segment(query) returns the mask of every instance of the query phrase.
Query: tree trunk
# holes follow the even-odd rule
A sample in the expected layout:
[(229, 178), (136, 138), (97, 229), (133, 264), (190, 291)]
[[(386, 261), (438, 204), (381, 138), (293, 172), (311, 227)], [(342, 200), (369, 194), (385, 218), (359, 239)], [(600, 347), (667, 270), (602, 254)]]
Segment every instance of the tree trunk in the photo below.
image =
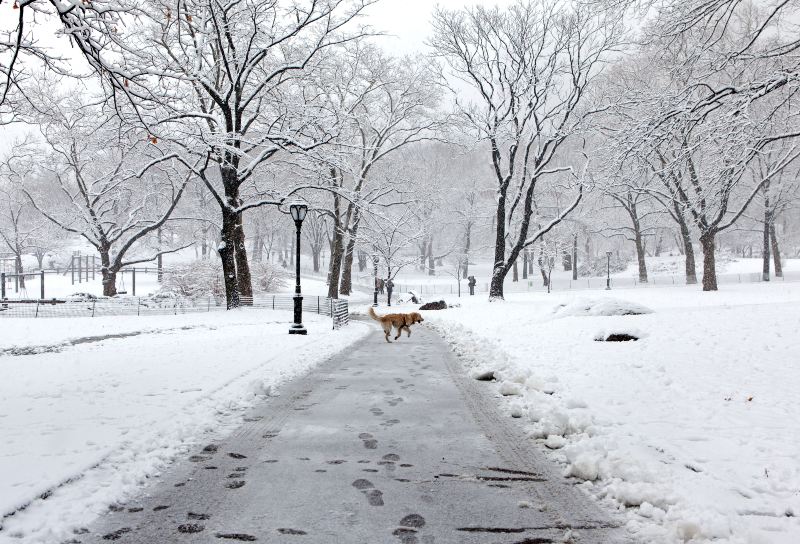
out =
[(357, 260), (358, 264), (359, 272), (363, 273), (366, 269), (367, 265), (367, 254), (363, 251), (359, 251), (358, 254), (358, 258)]
[(700, 238), (703, 254), (703, 277), (702, 279), (703, 291), (718, 291), (715, 267), (715, 234), (712, 232), (703, 234)]
[(775, 277), (783, 278), (782, 270), (782, 266), (781, 262), (779, 249), (774, 222), (774, 217), (770, 224), (769, 232), (770, 230), (771, 247), (774, 263), (774, 271)]
[(631, 219), (634, 235), (634, 240), (638, 264), (638, 270), (639, 282), (647, 284), (648, 280), (645, 257), (645, 248), (642, 235), (640, 219), (638, 213), (636, 202), (629, 191), (627, 197), (628, 208), (627, 209)]
[(763, 236), (762, 259), (762, 281), (766, 282), (770, 281), (770, 253), (771, 249), (770, 242), (770, 229), (769, 212), (766, 210), (763, 226)]
[(529, 252), (526, 248), (523, 252), (522, 279), (528, 279), (529, 254)]
[(237, 275), (235, 251), (236, 237), (237, 215), (224, 208), (222, 212), (222, 228), (220, 234), (220, 242), (218, 249), (222, 265), (223, 273), (223, 278), (226, 296), (226, 305), (227, 309), (238, 308), (241, 303), (239, 287), (237, 280)]
[(550, 288), (549, 287), (549, 281), (548, 276), (545, 270), (541, 264), (541, 260), (539, 269), (542, 277), (543, 282), (543, 286)]
[(471, 247), (471, 230), (472, 226), (469, 222), (465, 228), (465, 241), (463, 255), (463, 267), (462, 278), (467, 280), (469, 273), (469, 254)]
[(248, 260), (243, 227), (243, 215), (239, 212), (236, 219), (236, 224), (234, 232), (236, 272), (236, 276), (240, 297), (246, 297), (248, 305), (252, 303), (252, 298), (253, 294), (251, 274)]
[(646, 265), (644, 245), (643, 247), (641, 232), (637, 224), (634, 229), (635, 237), (635, 242), (637, 257), (639, 282), (644, 283), (648, 283), (648, 277)]
[(676, 201), (674, 207), (675, 213), (673, 217), (678, 224), (683, 248), (682, 252), (685, 257), (685, 269), (686, 285), (692, 285), (697, 284), (696, 266), (694, 250), (690, 231), (687, 223), (683, 215), (683, 211)]
[(350, 295), (352, 291), (352, 271), (354, 255), (354, 249), (356, 242), (358, 229), (360, 221), (360, 212), (358, 208), (355, 208), (353, 216), (353, 224), (348, 241), (344, 258), (344, 267), (342, 271), (340, 290), (341, 295)]
[(15, 270), (18, 275), (17, 280), (18, 280), (18, 284), (20, 288), (25, 288), (25, 278), (23, 274), (24, 270), (23, 269), (23, 265), (21, 257), (21, 251), (15, 255)]
[(505, 238), (506, 196), (502, 191), (498, 196), (496, 215), (494, 219), (496, 228), (494, 258), (493, 270), (489, 290), (489, 300), (504, 299), (504, 280), (508, 270), (505, 261), (505, 254), (506, 242)]
[(330, 267), (330, 271), (328, 285), (328, 297), (332, 299), (339, 299), (339, 282), (341, 274), (341, 269), (344, 251), (343, 233), (341, 231), (341, 219), (339, 213), (339, 197), (334, 194), (334, 215), (333, 238), (331, 246)]
[(513, 263), (512, 268), (512, 281), (514, 282), (518, 282), (519, 280), (518, 266), (518, 262), (516, 259)]
[(102, 245), (98, 249), (101, 261), (101, 269), (103, 292), (103, 296), (114, 296), (117, 294), (116, 285), (116, 275), (117, 271), (111, 269), (110, 256), (110, 248)]
[(313, 272), (318, 273), (320, 269), (320, 258), (321, 248), (316, 248), (312, 247), (312, 252)]
[(435, 271), (436, 265), (433, 253), (433, 243), (431, 238), (428, 242), (427, 250), (428, 266), (428, 276), (435, 276)]
[(572, 259), (572, 279), (577, 281), (578, 275), (578, 269), (577, 238), (577, 233), (573, 236)]

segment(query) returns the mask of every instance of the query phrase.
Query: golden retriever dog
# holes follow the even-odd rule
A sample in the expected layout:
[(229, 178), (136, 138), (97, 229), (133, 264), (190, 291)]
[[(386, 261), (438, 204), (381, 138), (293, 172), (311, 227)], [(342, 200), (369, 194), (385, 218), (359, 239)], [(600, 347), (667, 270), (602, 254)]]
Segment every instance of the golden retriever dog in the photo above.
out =
[(397, 328), (397, 335), (393, 338), (397, 341), (400, 337), (404, 328), (407, 332), (408, 337), (410, 337), (410, 325), (423, 322), (424, 320), (418, 312), (404, 313), (396, 313), (379, 316), (371, 306), (368, 311), (370, 317), (380, 323), (384, 331), (386, 341), (390, 343), (389, 336), (393, 327)]

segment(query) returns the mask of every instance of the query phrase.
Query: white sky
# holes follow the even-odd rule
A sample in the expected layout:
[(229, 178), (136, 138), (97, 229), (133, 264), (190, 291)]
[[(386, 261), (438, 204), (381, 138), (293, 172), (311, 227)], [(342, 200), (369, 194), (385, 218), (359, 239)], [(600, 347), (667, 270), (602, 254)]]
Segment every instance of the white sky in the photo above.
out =
[(430, 35), (430, 19), (436, 5), (449, 9), (457, 9), (462, 7), (476, 5), (493, 6), (498, 5), (502, 6), (511, 4), (512, 0), (382, 0), (377, 4), (373, 6), (366, 12), (365, 22), (374, 26), (376, 30), (381, 30), (390, 35), (380, 39), (386, 49), (397, 54), (404, 54), (424, 50), (424, 43)]

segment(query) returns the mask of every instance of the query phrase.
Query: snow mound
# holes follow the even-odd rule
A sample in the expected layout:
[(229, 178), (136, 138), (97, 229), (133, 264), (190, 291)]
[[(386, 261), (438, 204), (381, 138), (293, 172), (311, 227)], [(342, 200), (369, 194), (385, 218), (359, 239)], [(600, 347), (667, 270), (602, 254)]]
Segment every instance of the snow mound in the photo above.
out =
[(600, 299), (577, 299), (573, 301), (557, 305), (553, 311), (553, 316), (556, 318), (582, 316), (615, 316), (638, 315), (654, 313), (651, 309), (639, 304), (625, 300), (609, 298), (602, 298)]

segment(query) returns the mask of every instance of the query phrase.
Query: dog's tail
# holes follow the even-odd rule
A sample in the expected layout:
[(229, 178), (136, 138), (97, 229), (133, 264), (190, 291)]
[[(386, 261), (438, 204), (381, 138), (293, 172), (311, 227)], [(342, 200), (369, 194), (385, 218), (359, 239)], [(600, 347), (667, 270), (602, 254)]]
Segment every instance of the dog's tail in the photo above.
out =
[(371, 305), (368, 310), (368, 313), (371, 318), (377, 321), (381, 320), (380, 319), (380, 316), (375, 312), (373, 307)]

